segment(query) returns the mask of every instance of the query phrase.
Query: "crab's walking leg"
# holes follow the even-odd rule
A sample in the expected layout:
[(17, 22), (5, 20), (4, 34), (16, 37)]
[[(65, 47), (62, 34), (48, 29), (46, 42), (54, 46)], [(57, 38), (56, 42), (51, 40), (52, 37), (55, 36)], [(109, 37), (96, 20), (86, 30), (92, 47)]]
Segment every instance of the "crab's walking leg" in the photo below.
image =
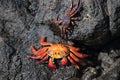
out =
[(47, 48), (47, 47), (40, 49), (38, 51), (32, 46), (30, 46), (30, 48), (34, 55), (39, 55), (46, 52)]
[(70, 57), (75, 61), (80, 63), (84, 62), (83, 61), (77, 58), (74, 54), (70, 53)]
[(64, 30), (64, 27), (62, 27), (61, 30), (61, 38), (64, 38), (64, 32), (65, 34)]
[(43, 54), (35, 56), (27, 56), (27, 58), (37, 59), (41, 59), (46, 56), (47, 53), (43, 53)]
[(75, 15), (80, 9), (81, 5), (80, 7), (80, 0), (79, 0), (77, 4), (70, 13), (70, 15), (71, 17)]
[(36, 49), (32, 46), (30, 46), (31, 51), (32, 49), (33, 54), (37, 55), (36, 54), (38, 53)]
[(49, 59), (48, 67), (52, 69), (56, 69), (57, 68), (55, 64), (54, 63), (54, 59), (52, 58)]
[(43, 59), (37, 62), (37, 64), (45, 61), (48, 59), (48, 55), (46, 54)]
[(68, 35), (67, 29), (65, 28), (63, 28), (64, 35), (64, 39), (67, 39), (68, 38), (67, 34)]
[(68, 15), (71, 11), (73, 7), (73, 1), (71, 0), (70, 9), (69, 7), (67, 13)]
[(71, 22), (73, 26), (77, 26), (77, 24), (73, 21), (71, 21)]
[(75, 17), (73, 18), (70, 19), (73, 20), (76, 21), (74, 20), (79, 20), (79, 17)]
[(70, 49), (71, 52), (80, 58), (85, 58), (89, 56), (87, 54), (83, 54), (75, 51), (75, 50)]
[(62, 27), (61, 28), (61, 38), (66, 39), (67, 39), (67, 33), (68, 33), (66, 28)]
[(62, 66), (66, 66), (68, 63), (68, 62), (66, 57), (65, 57), (61, 60)]
[(46, 51), (45, 53), (39, 55), (41, 59), (47, 55)]
[(69, 48), (75, 51), (80, 51), (80, 48), (77, 48), (72, 46), (68, 46)]
[(46, 42), (45, 41), (46, 37), (45, 36), (42, 36), (41, 40), (40, 38), (40, 44), (44, 46), (52, 45), (52, 43)]
[(27, 58), (36, 59), (41, 59), (41, 57), (39, 56), (27, 56)]
[(69, 61), (75, 66), (75, 68), (79, 69), (79, 67), (76, 63), (72, 58), (68, 56)]
[(62, 20), (59, 20), (59, 15), (57, 15), (55, 23), (56, 24), (58, 25), (62, 23)]

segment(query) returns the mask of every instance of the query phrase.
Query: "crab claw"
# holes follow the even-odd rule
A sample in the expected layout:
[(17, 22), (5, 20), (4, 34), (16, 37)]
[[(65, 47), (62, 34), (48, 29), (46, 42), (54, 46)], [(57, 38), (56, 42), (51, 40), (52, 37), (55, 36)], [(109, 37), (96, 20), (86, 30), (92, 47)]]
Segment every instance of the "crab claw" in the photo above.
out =
[(67, 59), (65, 58), (64, 58), (61, 60), (62, 66), (66, 66), (68, 63)]
[(56, 69), (57, 68), (52, 59), (50, 59), (48, 65), (48, 67), (52, 69)]

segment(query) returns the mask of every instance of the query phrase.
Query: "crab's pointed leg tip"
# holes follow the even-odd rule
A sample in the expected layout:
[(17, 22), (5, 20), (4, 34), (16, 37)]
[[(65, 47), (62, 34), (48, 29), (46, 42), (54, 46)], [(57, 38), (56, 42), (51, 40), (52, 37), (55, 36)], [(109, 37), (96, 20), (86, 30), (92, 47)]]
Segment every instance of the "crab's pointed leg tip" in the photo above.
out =
[(89, 57), (91, 56), (87, 54), (83, 54), (83, 57)]
[(66, 66), (68, 63), (67, 59), (65, 58), (64, 58), (61, 60), (62, 66)]
[(50, 59), (48, 65), (49, 68), (53, 69), (57, 69), (57, 68), (53, 61)]
[(31, 45), (30, 48), (31, 49), (34, 47)]
[(32, 44), (30, 47), (31, 50), (34, 50), (34, 46)]
[(31, 58), (31, 56), (26, 56), (27, 58)]
[(36, 64), (40, 64), (40, 62), (36, 62)]
[(74, 67), (77, 69), (81, 69), (80, 68), (78, 65)]

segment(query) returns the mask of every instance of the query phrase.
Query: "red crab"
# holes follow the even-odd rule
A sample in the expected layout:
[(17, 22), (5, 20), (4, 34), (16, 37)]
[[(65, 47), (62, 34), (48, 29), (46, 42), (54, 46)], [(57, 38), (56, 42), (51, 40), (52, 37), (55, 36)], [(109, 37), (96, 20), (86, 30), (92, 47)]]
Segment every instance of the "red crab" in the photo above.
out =
[(29, 58), (33, 59), (38, 60), (38, 64), (39, 63), (43, 62), (49, 59), (48, 67), (52, 69), (56, 69), (57, 68), (55, 64), (54, 59), (62, 59), (61, 62), (62, 66), (66, 66), (68, 63), (68, 59), (75, 67), (75, 68), (79, 69), (79, 67), (76, 62), (83, 63), (83, 60), (80, 59), (87, 57), (88, 56), (87, 54), (83, 54), (78, 52), (80, 49), (69, 45), (61, 44), (56, 44), (48, 42), (45, 42), (46, 37), (43, 36), (40, 41), (40, 43), (43, 47), (44, 45), (44, 47), (38, 50), (37, 50), (32, 46), (30, 47), (34, 55), (32, 56), (26, 56)]
[(59, 27), (60, 25), (61, 32), (61, 36), (63, 39), (67, 39), (68, 32), (73, 28), (70, 28), (70, 24), (72, 26), (76, 26), (76, 25), (75, 21), (78, 20), (78, 19), (79, 18), (74, 16), (79, 12), (81, 6), (80, 5), (80, 0), (78, 2), (76, 6), (74, 8), (73, 5), (73, 1), (71, 0), (71, 4), (69, 9), (68, 10), (66, 14), (61, 21), (60, 19), (59, 21), (59, 15), (57, 15), (57, 20), (56, 18), (55, 25), (56, 23)]

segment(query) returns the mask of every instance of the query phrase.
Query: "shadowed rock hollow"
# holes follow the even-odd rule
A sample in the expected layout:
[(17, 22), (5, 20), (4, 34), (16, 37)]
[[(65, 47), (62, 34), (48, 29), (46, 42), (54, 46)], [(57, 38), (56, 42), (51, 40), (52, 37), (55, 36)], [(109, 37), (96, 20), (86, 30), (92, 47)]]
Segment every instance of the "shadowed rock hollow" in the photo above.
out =
[[(91, 55), (90, 58), (86, 59), (85, 60), (87, 64), (86, 66), (81, 66), (81, 70), (76, 70), (71, 64), (65, 67), (60, 66), (60, 63), (61, 64), (59, 60), (57, 62), (59, 66), (57, 70), (52, 70), (47, 67), (47, 61), (44, 63), (38, 64), (37, 65), (35, 60), (33, 60), (26, 58), (27, 55), (31, 55), (32, 53), (30, 49), (30, 45), (34, 45), (36, 49), (38, 49), (42, 47), (39, 45), (39, 41), (42, 35), (46, 36), (48, 41), (57, 43), (59, 38), (60, 38), (60, 31), (59, 27), (55, 26), (54, 22), (56, 18), (56, 14), (60, 14), (60, 19), (62, 19), (70, 5), (70, 0), (0, 0), (0, 80), (81, 80), (90, 80), (94, 79), (99, 80), (116, 80), (120, 79), (120, 68), (119, 70), (120, 62), (120, 8), (120, 0), (81, 0), (82, 2), (81, 8), (79, 14), (78, 12), (79, 21), (75, 21), (78, 26), (73, 28), (72, 32), (69, 36), (70, 41), (76, 46), (81, 48), (83, 52), (88, 54)], [(73, 2), (75, 5), (78, 0), (73, 0)]]

